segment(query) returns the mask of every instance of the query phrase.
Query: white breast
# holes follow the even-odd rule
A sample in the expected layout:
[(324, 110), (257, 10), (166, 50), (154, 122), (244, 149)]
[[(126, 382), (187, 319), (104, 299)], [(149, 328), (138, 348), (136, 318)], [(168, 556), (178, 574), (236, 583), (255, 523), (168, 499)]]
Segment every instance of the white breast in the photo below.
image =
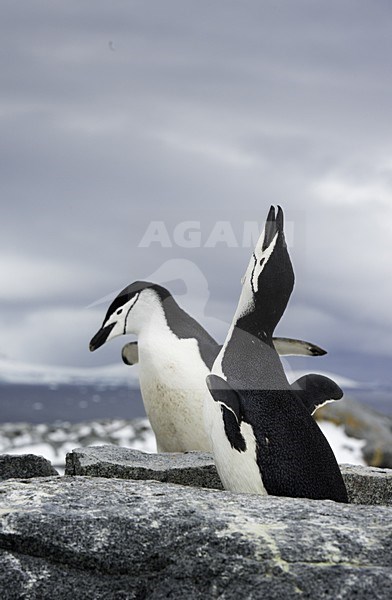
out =
[(246, 443), (246, 452), (239, 452), (232, 448), (224, 430), (224, 424), (220, 404), (214, 401), (208, 391), (205, 398), (204, 411), (204, 417), (206, 426), (211, 442), (216, 466), (220, 477), (225, 489), (235, 492), (252, 493), (266, 495), (267, 493), (263, 484), (258, 466), (256, 460), (256, 444), (254, 435), (251, 426), (246, 423), (241, 423), (241, 431)]
[[(208, 390), (204, 402), (204, 419), (206, 430), (209, 436), (217, 470), (225, 489), (235, 492), (252, 493), (266, 495), (266, 490), (263, 484), (256, 458), (256, 440), (251, 426), (246, 423), (241, 423), (241, 431), (246, 443), (246, 448), (245, 452), (240, 452), (232, 447), (225, 433), (222, 411), (219, 403), (214, 400)], [(222, 360), (227, 344), (231, 337), (234, 328), (233, 323), (230, 328), (224, 345), (215, 361), (211, 372), (227, 380), (222, 368)]]
[(144, 406), (157, 440), (157, 450), (165, 452), (204, 451), (211, 452), (210, 442), (205, 430), (203, 416), (203, 403), (207, 389), (205, 380), (209, 372), (199, 353), (197, 341), (193, 339), (178, 339), (163, 322), (152, 322), (150, 327), (139, 335), (138, 343), (139, 349), (139, 377)]

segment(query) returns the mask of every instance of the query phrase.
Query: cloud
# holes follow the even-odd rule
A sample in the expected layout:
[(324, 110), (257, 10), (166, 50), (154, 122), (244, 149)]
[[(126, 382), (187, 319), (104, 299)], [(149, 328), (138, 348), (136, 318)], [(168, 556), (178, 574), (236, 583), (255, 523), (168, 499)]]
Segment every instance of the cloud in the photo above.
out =
[(192, 133), (185, 133), (183, 134), (167, 132), (157, 133), (157, 138), (170, 148), (177, 152), (186, 152), (195, 155), (196, 160), (217, 162), (225, 164), (228, 168), (243, 168), (255, 164), (255, 158), (240, 149), (233, 146), (229, 142), (216, 141), (206, 138), (201, 138), (198, 134)]
[[(149, 3), (68, 2), (61, 4), (41, 0), (20, 10), (14, 2), (4, 1), (0, 30), (5, 51), (0, 58), (3, 80), (0, 108), (0, 188), (2, 208), (2, 234), (0, 240), (0, 270), (1, 344), (16, 357), (78, 366), (118, 359), (120, 343), (91, 356), (84, 351), (107, 309), (102, 304), (87, 312), (84, 307), (134, 281), (153, 274), (169, 260), (188, 260), (200, 270), (208, 285), (208, 300), (201, 310), (197, 285), (179, 300), (205, 322), (219, 338), (231, 318), (239, 293), (239, 282), (249, 259), (249, 248), (220, 243), (208, 249), (205, 243), (217, 222), (230, 222), (236, 240), (241, 240), (244, 221), (263, 223), (270, 204), (282, 204), (292, 240), (290, 248), (296, 274), (295, 293), (282, 323), (282, 333), (304, 337), (348, 353), (359, 348), (365, 358), (389, 352), (391, 335), (390, 314), (390, 270), (392, 215), (391, 142), (387, 126), (392, 100), (390, 81), (390, 9), (386, 3), (350, 2), (313, 3), (307, 0), (260, 3), (255, 0), (199, 3), (183, 0)], [(140, 242), (151, 221), (163, 221), (173, 244), (165, 249), (157, 243), (140, 248)], [(200, 222), (200, 248), (176, 244), (173, 233), (180, 222)]]
[(46, 305), (55, 300), (61, 303), (66, 299), (70, 302), (77, 302), (81, 295), (77, 293), (77, 288), (82, 284), (88, 289), (91, 285), (95, 284), (99, 273), (98, 269), (92, 270), (86, 265), (77, 264), (56, 259), (11, 255), (2, 255), (0, 259), (0, 302), (9, 303), (20, 303), (25, 304), (29, 302), (35, 303), (39, 301)]
[(365, 205), (369, 211), (372, 209), (383, 211), (390, 217), (392, 213), (391, 197), (392, 187), (392, 183), (390, 179), (390, 174), (386, 177), (375, 176), (368, 180), (364, 177), (363, 173), (357, 173), (354, 177), (348, 178), (339, 174), (334, 173), (330, 173), (321, 180), (316, 183), (313, 189), (316, 196), (320, 198), (321, 202), (328, 206), (343, 207), (351, 207), (355, 210)]

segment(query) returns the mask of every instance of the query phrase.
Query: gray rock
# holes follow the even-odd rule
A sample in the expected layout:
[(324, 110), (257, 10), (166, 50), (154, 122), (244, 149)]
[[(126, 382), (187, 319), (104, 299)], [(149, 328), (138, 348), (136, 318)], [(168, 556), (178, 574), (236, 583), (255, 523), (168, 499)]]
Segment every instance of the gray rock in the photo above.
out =
[(222, 485), (216, 470), (212, 455), (197, 452), (179, 453), (148, 454), (141, 451), (110, 445), (75, 449), (66, 455), (66, 475), (79, 475), (140, 480), (153, 480), (190, 486), (222, 489)]
[(347, 490), (350, 503), (361, 504), (384, 505), (392, 505), (392, 469), (383, 469), (353, 465), (340, 465), (340, 466)]
[(16, 478), (50, 477), (59, 473), (54, 469), (49, 461), (43, 457), (31, 454), (19, 455), (11, 455), (5, 454), (0, 456), (0, 481), (7, 479)]
[(64, 477), (28, 481), (7, 480), (0, 485), (0, 586), (3, 600), (25, 599), (32, 600), (116, 599), (167, 598), (184, 599), (293, 598), (298, 596), (321, 599), (390, 599), (392, 586), (392, 509), (388, 507), (343, 505), (329, 501), (254, 496), (154, 482), (80, 477)]
[[(148, 479), (190, 486), (223, 489), (211, 454), (192, 452), (183, 454), (179, 453), (147, 454), (140, 451), (113, 446), (102, 446), (100, 447), (78, 448), (67, 455), (66, 462), (66, 475), (73, 475), (142, 480)], [(350, 502), (357, 504), (377, 504), (392, 505), (392, 470), (349, 465), (340, 465), (341, 471), (346, 484)]]

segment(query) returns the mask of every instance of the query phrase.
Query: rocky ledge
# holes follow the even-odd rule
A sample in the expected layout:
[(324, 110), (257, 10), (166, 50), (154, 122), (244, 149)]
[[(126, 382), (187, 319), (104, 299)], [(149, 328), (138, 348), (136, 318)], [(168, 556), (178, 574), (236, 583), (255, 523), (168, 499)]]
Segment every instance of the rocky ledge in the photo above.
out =
[(341, 466), (352, 501), (363, 503), (347, 505), (324, 501), (233, 494), (213, 488), (219, 484), (209, 455), (150, 455), (118, 448), (102, 447), (76, 450), (67, 456), (67, 476), (6, 479), (0, 483), (0, 586), (2, 600), (74, 599), (211, 598), (302, 598), (333, 599), (390, 598), (392, 586), (392, 471), (372, 468)]
[[(70, 475), (116, 478), (139, 480), (152, 480), (189, 486), (223, 489), (211, 454), (196, 452), (180, 453), (150, 454), (113, 445), (114, 446), (100, 446), (76, 449), (67, 454), (65, 474)], [(348, 492), (350, 503), (361, 504), (373, 504), (392, 505), (392, 470), (350, 465), (340, 465), (342, 473)]]

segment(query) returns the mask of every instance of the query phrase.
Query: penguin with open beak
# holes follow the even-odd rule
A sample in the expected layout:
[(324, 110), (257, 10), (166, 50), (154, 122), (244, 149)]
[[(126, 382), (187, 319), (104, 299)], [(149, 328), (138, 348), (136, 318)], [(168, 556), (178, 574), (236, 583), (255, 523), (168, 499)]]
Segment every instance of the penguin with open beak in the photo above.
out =
[[(250, 260), (243, 282), (242, 290), (236, 311), (226, 339), (207, 378), (209, 392), (206, 396), (205, 409), (205, 424), (210, 436), (216, 465), (224, 487), (230, 491), (319, 499), (329, 499), (341, 502), (348, 502), (346, 488), (332, 449), (311, 414), (323, 395), (324, 378), (310, 374), (293, 386), (289, 384), (273, 342), (274, 331), (285, 310), (294, 286), (294, 274), (285, 239), (282, 209), (271, 207), (262, 233)], [(336, 385), (335, 393), (339, 393), (337, 385), (329, 380), (326, 385), (329, 392)]]

